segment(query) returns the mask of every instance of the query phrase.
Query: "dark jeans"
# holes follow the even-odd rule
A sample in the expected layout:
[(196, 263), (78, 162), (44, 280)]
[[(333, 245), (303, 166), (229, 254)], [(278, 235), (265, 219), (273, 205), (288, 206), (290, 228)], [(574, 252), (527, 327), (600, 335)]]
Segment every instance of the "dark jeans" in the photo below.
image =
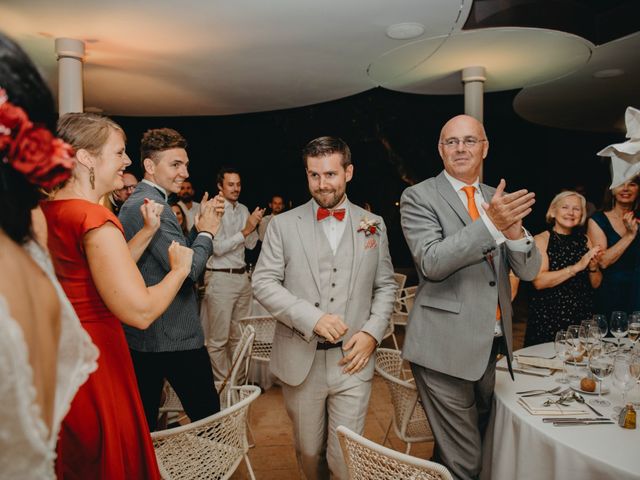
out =
[(148, 424), (151, 431), (156, 429), (163, 382), (165, 378), (174, 389), (191, 421), (199, 420), (220, 411), (219, 397), (215, 388), (213, 374), (208, 353), (204, 346), (198, 349), (185, 351), (165, 352), (142, 352), (130, 350), (139, 389)]

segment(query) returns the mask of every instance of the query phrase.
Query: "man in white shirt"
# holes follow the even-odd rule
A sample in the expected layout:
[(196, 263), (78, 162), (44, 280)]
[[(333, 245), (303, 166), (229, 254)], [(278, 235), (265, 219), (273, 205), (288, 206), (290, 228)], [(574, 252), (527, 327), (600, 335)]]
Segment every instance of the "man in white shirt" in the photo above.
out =
[(268, 205), (272, 213), (264, 216), (259, 225), (258, 230), (259, 238), (263, 242), (266, 231), (268, 225), (271, 220), (274, 216), (279, 214), (283, 212), (285, 205), (283, 197), (279, 195), (273, 195), (271, 200)]
[(409, 362), (435, 438), (434, 459), (446, 466), (457, 480), (477, 479), (481, 471), (482, 441), (491, 411), (497, 353), (505, 353), (510, 371), (512, 315), (509, 268), (520, 278), (530, 282), (537, 274), (541, 264), (540, 254), (531, 237), (522, 226), (522, 219), (530, 213), (535, 200), (534, 194), (525, 190), (506, 193), (503, 179), (495, 189), (479, 182), (483, 162), (488, 152), (488, 142), (483, 125), (471, 116), (459, 115), (448, 121), (442, 128), (438, 148), (445, 169), (440, 174), (406, 189), (401, 198), (401, 224), (420, 279), (415, 305), (410, 314), (402, 355)]
[(197, 214), (200, 208), (200, 203), (193, 201), (195, 195), (191, 180), (185, 180), (182, 185), (178, 194), (180, 200), (178, 203), (184, 212), (187, 225), (187, 231), (191, 230), (194, 224), (196, 214)]
[(213, 254), (207, 262), (207, 271), (205, 275), (205, 292), (201, 312), (201, 318), (206, 335), (206, 342), (214, 373), (217, 379), (224, 380), (230, 370), (232, 353), (240, 338), (239, 319), (250, 315), (252, 297), (251, 286), (245, 262), (245, 248), (252, 249), (256, 246), (258, 239), (257, 228), (265, 210), (258, 207), (250, 214), (246, 206), (238, 202), (241, 189), (241, 180), (239, 172), (232, 168), (225, 167), (220, 170), (217, 177), (217, 185), (225, 200), (225, 211), (221, 225), (213, 242)]

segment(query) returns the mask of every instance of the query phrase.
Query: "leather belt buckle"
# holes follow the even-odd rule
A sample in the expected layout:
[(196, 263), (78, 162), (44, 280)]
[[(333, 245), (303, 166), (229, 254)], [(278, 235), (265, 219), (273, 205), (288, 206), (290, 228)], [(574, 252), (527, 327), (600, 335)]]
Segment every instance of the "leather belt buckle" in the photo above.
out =
[(316, 346), (316, 350), (327, 350), (335, 348), (342, 347), (343, 343), (342, 341), (336, 343), (332, 343), (327, 341), (323, 342), (318, 342)]

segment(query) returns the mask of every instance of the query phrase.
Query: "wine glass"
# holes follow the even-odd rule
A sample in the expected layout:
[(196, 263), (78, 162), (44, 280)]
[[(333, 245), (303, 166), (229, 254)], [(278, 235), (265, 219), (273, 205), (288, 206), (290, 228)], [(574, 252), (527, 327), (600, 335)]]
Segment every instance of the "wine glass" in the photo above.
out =
[(629, 323), (628, 336), (632, 343), (632, 349), (636, 344), (640, 336), (640, 312), (635, 310), (629, 317)]
[(568, 347), (568, 356), (572, 359), (574, 367), (574, 372), (568, 378), (572, 380), (577, 380), (581, 377), (577, 374), (578, 369), (577, 364), (577, 360), (582, 354), (582, 350), (580, 340), (580, 327), (577, 325), (571, 325), (567, 328), (566, 335), (566, 340)]
[(626, 313), (621, 311), (613, 311), (611, 315), (610, 330), (613, 336), (617, 337), (617, 344), (618, 350), (620, 347), (620, 339), (624, 337), (628, 334), (629, 327), (629, 323), (628, 318)]
[(592, 347), (599, 339), (600, 331), (596, 324), (591, 320), (582, 320), (579, 330), (579, 337), (580, 343), (587, 356), (589, 353)]
[(569, 379), (567, 377), (565, 361), (567, 354), (568, 348), (566, 336), (566, 331), (562, 330), (556, 332), (554, 344), (555, 350), (558, 356), (562, 361), (563, 374), (561, 378), (556, 379), (556, 382), (563, 384), (569, 383)]
[(608, 323), (605, 315), (601, 314), (594, 314), (592, 318), (592, 319), (598, 326), (600, 330), (601, 336), (601, 338), (603, 338), (607, 335), (608, 331)]
[[(630, 372), (632, 376), (636, 381), (636, 383), (640, 384), (640, 353), (635, 353), (632, 351), (630, 358)], [(637, 402), (633, 404), (637, 406)]]
[(618, 354), (614, 356), (613, 373), (614, 385), (618, 387), (622, 393), (622, 406), (613, 408), (615, 413), (619, 414), (621, 410), (626, 404), (626, 395), (631, 388), (636, 384), (637, 380), (632, 374), (631, 361), (631, 356), (624, 354)]
[(595, 405), (604, 406), (610, 406), (610, 401), (602, 399), (602, 381), (612, 373), (614, 364), (612, 355), (607, 352), (605, 346), (601, 343), (592, 348), (588, 363), (590, 371), (598, 381), (599, 388), (598, 391), (598, 398), (590, 402)]

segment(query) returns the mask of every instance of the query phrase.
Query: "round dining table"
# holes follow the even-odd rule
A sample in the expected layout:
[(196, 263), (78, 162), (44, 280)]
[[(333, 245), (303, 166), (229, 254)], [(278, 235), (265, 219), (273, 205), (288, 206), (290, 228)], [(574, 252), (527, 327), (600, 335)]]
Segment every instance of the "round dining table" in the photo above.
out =
[[(621, 428), (618, 424), (594, 425), (558, 426), (542, 421), (543, 416), (532, 415), (519, 404), (516, 392), (540, 388), (546, 390), (565, 385), (555, 382), (561, 372), (545, 377), (515, 372), (515, 382), (505, 370), (497, 370), (494, 399), (494, 406), (484, 440), (482, 479), (507, 480), (597, 480), (610, 479), (623, 480), (640, 479), (640, 422), (635, 430)], [(609, 393), (603, 396), (612, 403), (609, 407), (595, 406), (604, 417), (612, 418), (614, 407), (621, 404), (621, 394), (605, 380), (604, 385), (609, 387)], [(555, 354), (553, 343), (548, 343), (523, 349), (515, 353), (549, 358)], [(506, 367), (504, 358), (498, 363), (498, 367)], [(567, 366), (568, 372), (573, 374), (574, 366)], [(580, 376), (586, 376), (587, 372), (583, 366)], [(587, 402), (595, 397), (583, 395)], [(587, 417), (597, 417), (592, 411)]]

